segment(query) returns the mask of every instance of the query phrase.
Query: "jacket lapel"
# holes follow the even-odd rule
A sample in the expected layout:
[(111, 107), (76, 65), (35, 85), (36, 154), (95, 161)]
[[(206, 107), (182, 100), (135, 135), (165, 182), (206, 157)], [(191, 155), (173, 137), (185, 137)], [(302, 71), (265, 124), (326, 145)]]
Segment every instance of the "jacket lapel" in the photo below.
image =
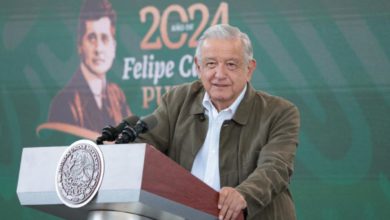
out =
[(190, 113), (193, 116), (194, 120), (193, 119), (194, 127), (195, 131), (194, 132), (196, 135), (193, 140), (192, 148), (192, 152), (191, 165), (196, 155), (202, 146), (206, 137), (208, 126), (208, 119), (204, 112), (204, 108), (202, 104), (202, 101), (205, 94), (205, 91), (202, 85), (201, 90), (201, 91), (197, 93), (197, 95), (194, 100), (194, 104), (191, 106)]
[(247, 88), (248, 88), (243, 99), (238, 107), (236, 112), (234, 115), (232, 120), (233, 120), (239, 124), (243, 125), (247, 124), (250, 117), (252, 115), (251, 112), (253, 108), (254, 103), (255, 91), (253, 87), (252, 87), (250, 83), (247, 83)]

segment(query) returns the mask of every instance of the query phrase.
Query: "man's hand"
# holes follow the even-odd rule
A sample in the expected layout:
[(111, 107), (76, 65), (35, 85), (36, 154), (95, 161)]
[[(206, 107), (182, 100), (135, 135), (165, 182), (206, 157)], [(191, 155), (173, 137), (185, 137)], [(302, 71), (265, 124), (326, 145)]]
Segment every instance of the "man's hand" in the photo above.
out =
[(247, 204), (243, 196), (235, 189), (231, 187), (223, 187), (220, 191), (219, 195), (218, 208), (220, 209), (219, 216), (219, 220), (235, 220), (241, 211), (241, 210), (246, 208)]

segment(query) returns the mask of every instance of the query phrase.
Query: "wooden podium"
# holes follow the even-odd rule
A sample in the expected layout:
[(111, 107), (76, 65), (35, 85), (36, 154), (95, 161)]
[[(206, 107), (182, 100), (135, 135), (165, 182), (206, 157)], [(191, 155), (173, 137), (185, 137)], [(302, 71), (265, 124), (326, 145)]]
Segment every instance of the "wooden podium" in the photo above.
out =
[[(191, 219), (198, 220), (217, 219), (219, 211), (217, 207), (218, 193), (166, 156), (151, 146), (144, 144), (122, 144), (118, 145), (99, 145), (103, 154), (105, 166), (103, 179), (99, 191), (92, 201), (80, 208), (70, 208), (64, 205), (58, 197), (56, 192), (55, 185), (56, 168), (61, 156), (67, 147), (43, 147), (23, 148), (17, 191), (18, 197), (21, 204), (66, 219), (88, 219), (92, 220), (105, 219), (157, 219), (168, 220)], [(243, 214), (237, 219), (243, 219)]]

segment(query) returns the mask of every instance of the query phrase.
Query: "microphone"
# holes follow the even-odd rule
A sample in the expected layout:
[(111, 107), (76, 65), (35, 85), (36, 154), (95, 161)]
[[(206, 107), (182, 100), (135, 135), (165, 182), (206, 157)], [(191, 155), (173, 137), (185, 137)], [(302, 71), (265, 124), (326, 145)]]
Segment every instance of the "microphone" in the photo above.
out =
[(114, 141), (126, 126), (130, 125), (131, 126), (135, 126), (137, 122), (138, 120), (139, 122), (139, 117), (134, 115), (123, 119), (121, 123), (115, 127), (111, 126), (107, 126), (102, 129), (102, 135), (97, 138), (96, 141), (97, 144), (103, 144), (103, 141)]
[(157, 124), (157, 118), (152, 114), (141, 118), (135, 125), (136, 126), (126, 125), (119, 137), (115, 142), (116, 144), (120, 144), (132, 142), (139, 136), (139, 134), (145, 133), (154, 128)]

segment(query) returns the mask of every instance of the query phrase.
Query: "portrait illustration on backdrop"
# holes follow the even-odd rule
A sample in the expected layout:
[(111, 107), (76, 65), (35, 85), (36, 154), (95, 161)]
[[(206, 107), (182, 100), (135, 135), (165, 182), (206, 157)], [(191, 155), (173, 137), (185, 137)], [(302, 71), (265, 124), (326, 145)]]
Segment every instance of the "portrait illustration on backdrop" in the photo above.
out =
[(77, 37), (77, 49), (80, 59), (80, 63), (70, 80), (58, 93), (51, 101), (47, 122), (38, 126), (37, 130), (38, 134), (42, 129), (47, 129), (62, 132), (76, 136), (91, 139), (95, 139), (99, 134), (103, 127), (120, 123), (122, 119), (132, 114), (124, 93), (120, 87), (116, 84), (107, 80), (107, 75), (111, 68), (115, 58), (116, 48), (116, 41), (115, 37), (116, 29), (116, 13), (108, 0), (86, 0), (81, 7)]

